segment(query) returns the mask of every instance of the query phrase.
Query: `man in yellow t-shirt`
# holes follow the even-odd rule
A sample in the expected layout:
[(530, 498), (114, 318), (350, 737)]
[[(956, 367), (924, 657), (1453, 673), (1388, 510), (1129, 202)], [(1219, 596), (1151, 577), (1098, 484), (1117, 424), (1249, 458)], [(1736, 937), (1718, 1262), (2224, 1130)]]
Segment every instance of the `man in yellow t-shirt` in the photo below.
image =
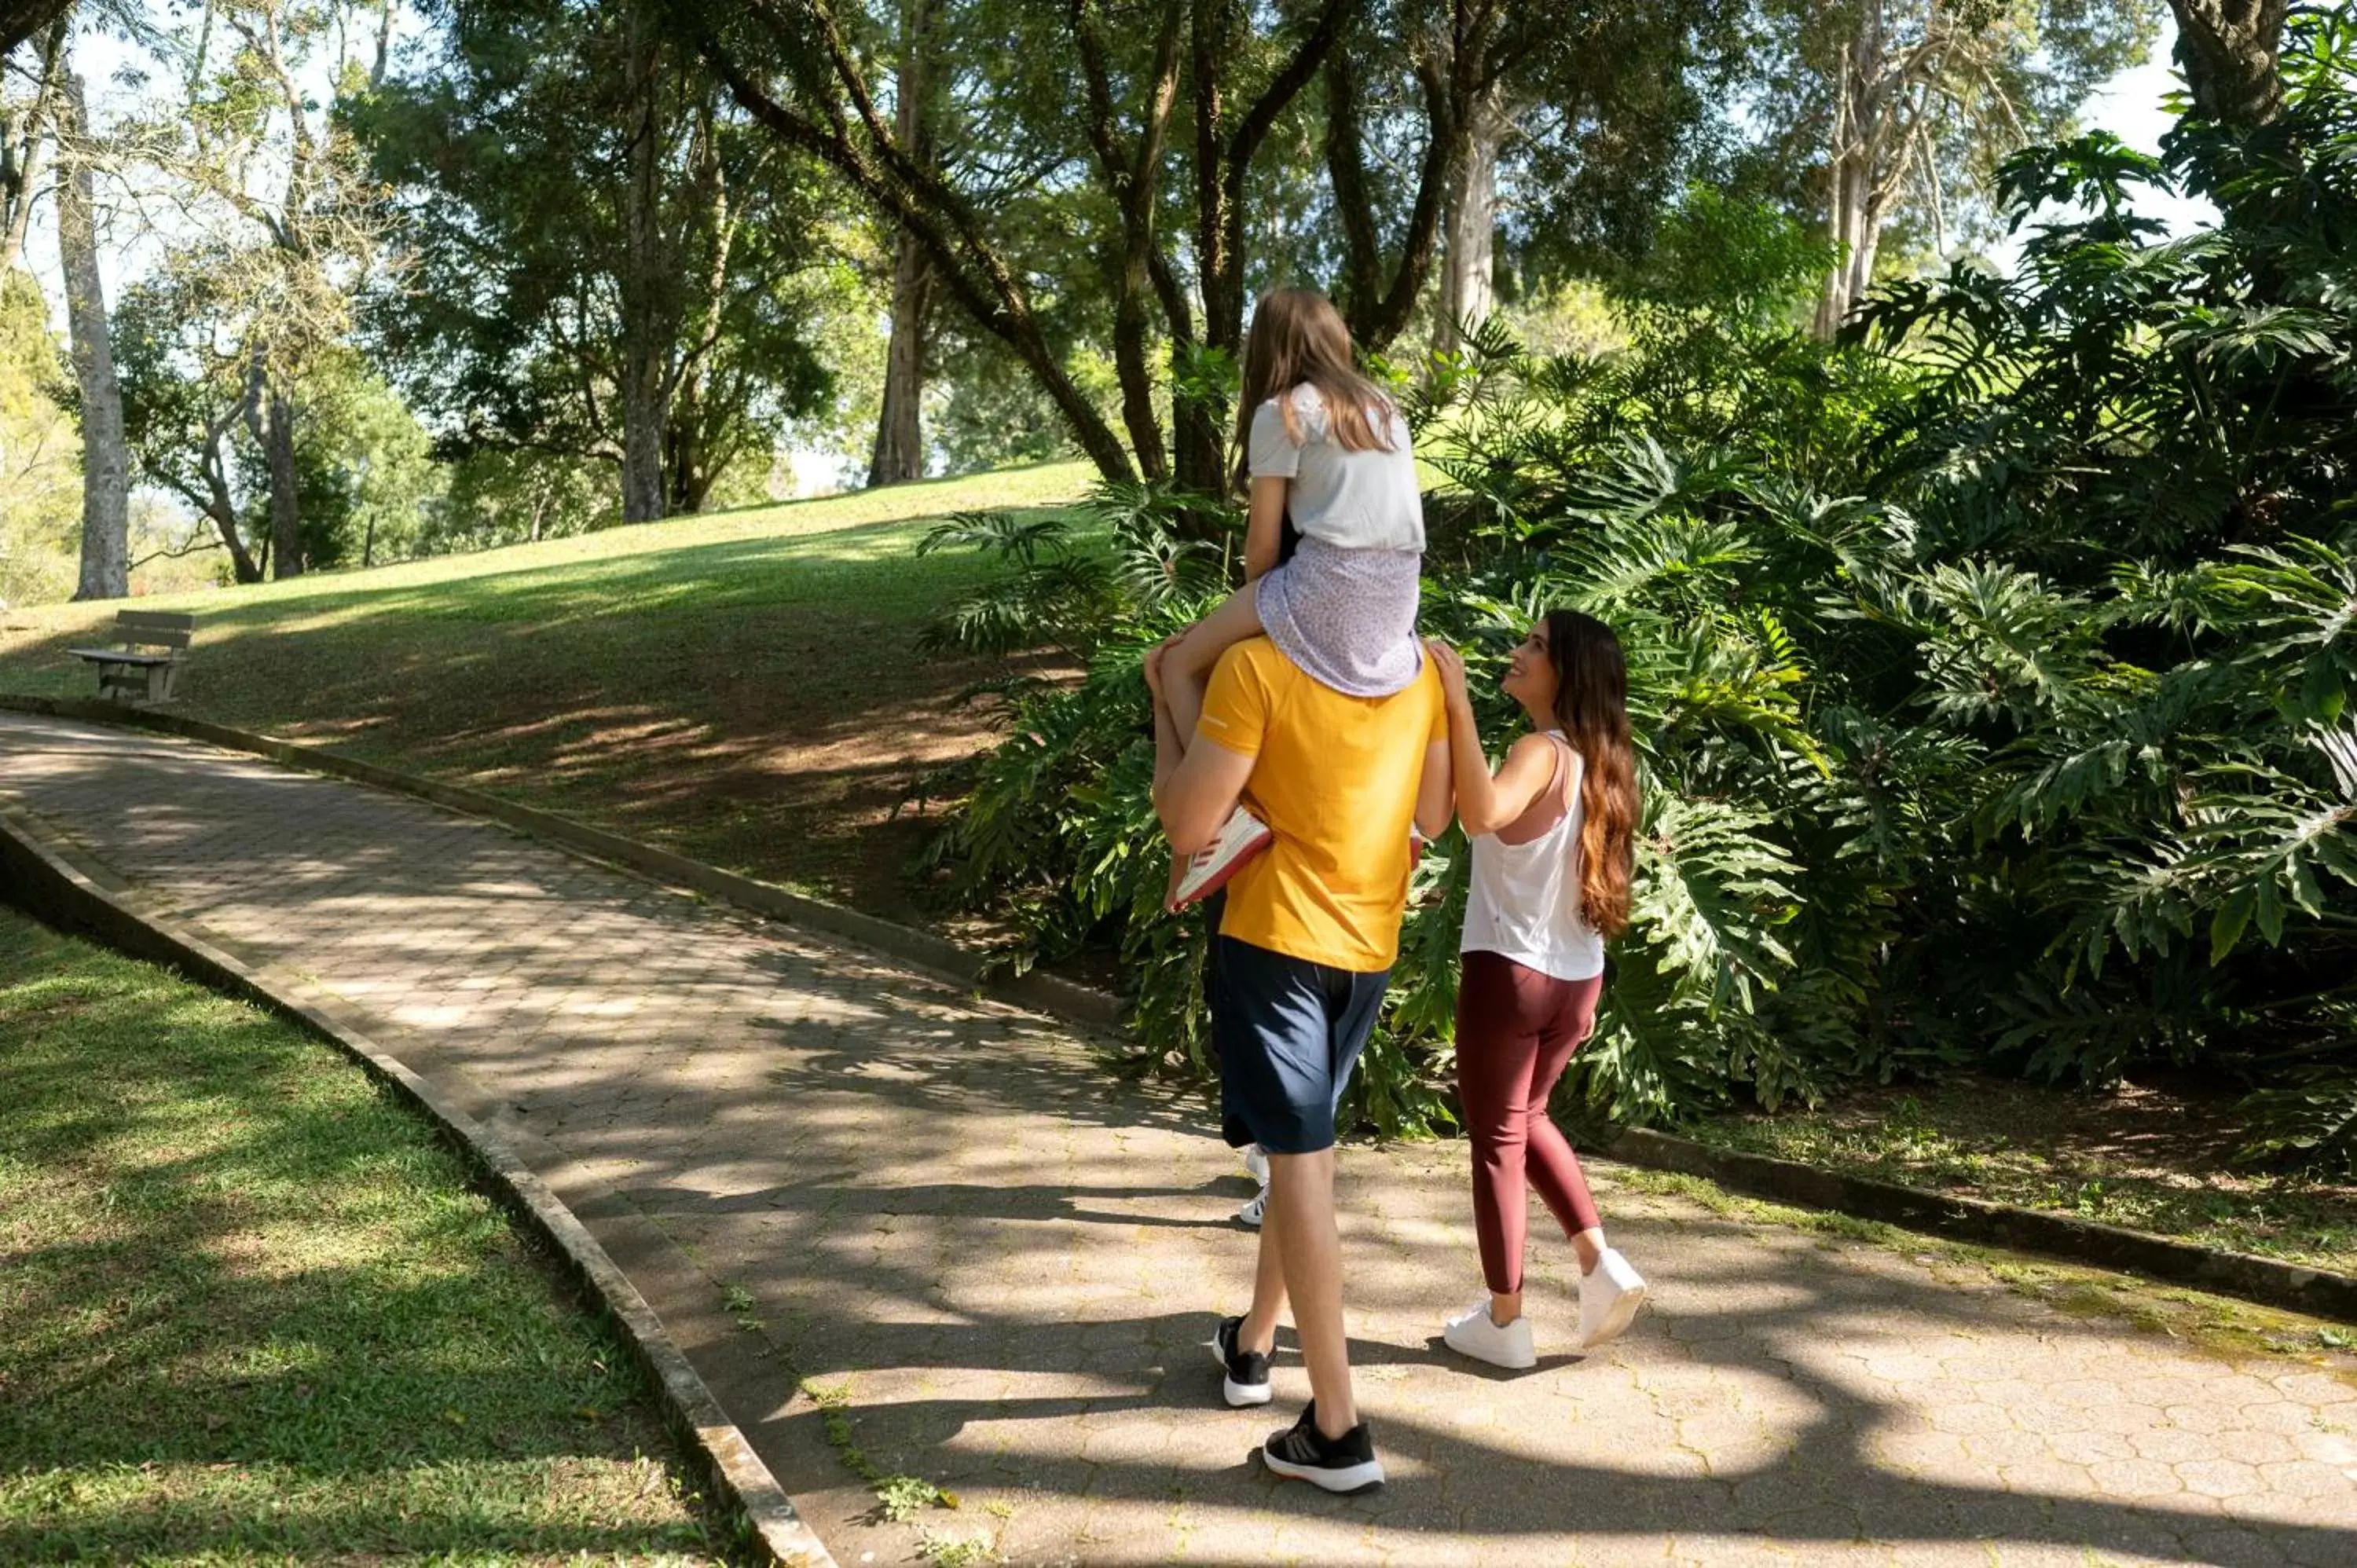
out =
[(1212, 1004), (1222, 1061), (1223, 1131), (1232, 1145), (1257, 1142), (1269, 1155), (1270, 1185), (1251, 1310), (1222, 1324), (1212, 1345), (1225, 1369), (1223, 1393), (1232, 1406), (1268, 1402), (1267, 1357), (1289, 1294), (1313, 1397), (1308, 1416), (1335, 1457), (1315, 1482), (1336, 1491), (1374, 1485), (1383, 1476), (1352, 1398), (1341, 1307), (1340, 1245), (1333, 1202), (1337, 1107), (1378, 1015), (1396, 950), (1410, 872), (1412, 825), (1432, 838), (1446, 828), (1453, 809), (1445, 702), (1429, 659), (1409, 687), (1383, 698), (1352, 697), (1315, 682), (1263, 637), (1230, 648), (1214, 669), (1192, 746), (1183, 745), (1162, 696), (1159, 650), (1146, 662), (1157, 714), (1156, 807), (1175, 854), (1185, 857), (1211, 842), (1242, 799), (1274, 834), (1269, 849), (1227, 882)]

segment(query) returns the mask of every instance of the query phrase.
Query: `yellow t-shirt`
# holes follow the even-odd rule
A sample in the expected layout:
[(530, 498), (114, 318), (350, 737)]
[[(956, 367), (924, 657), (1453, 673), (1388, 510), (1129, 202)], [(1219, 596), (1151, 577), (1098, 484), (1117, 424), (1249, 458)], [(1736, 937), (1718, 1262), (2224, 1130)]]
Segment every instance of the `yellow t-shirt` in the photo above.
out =
[(1230, 881), (1222, 931), (1244, 942), (1327, 966), (1360, 973), (1385, 970), (1395, 959), (1410, 866), (1409, 836), (1428, 746), (1448, 738), (1442, 688), (1428, 659), (1412, 685), (1386, 698), (1347, 696), (1309, 678), (1263, 637), (1243, 641), (1223, 654), (1212, 675), (1200, 721), (1199, 737), (1257, 761), (1245, 788), (1243, 801), (1273, 829), (1274, 843)]

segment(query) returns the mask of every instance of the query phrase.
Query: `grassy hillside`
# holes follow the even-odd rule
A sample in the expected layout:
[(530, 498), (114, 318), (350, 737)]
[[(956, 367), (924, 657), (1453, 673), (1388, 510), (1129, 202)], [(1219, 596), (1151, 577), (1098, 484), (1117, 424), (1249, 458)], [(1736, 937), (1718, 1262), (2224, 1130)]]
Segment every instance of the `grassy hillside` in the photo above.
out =
[[(178, 710), (203, 718), (313, 742), (575, 816), (720, 865), (895, 914), (909, 910), (900, 874), (927, 822), (892, 810), (913, 777), (988, 741), (983, 715), (947, 704), (985, 669), (919, 656), (913, 633), (927, 611), (980, 573), (969, 557), (913, 555), (931, 521), (953, 510), (1049, 504), (1082, 493), (1091, 470), (1067, 463), (636, 527), (475, 554), (139, 602), (196, 612), (199, 630)], [(63, 650), (103, 633), (119, 605), (70, 605), (9, 612), (0, 625), (0, 690), (60, 695), (94, 693), (94, 677)]]

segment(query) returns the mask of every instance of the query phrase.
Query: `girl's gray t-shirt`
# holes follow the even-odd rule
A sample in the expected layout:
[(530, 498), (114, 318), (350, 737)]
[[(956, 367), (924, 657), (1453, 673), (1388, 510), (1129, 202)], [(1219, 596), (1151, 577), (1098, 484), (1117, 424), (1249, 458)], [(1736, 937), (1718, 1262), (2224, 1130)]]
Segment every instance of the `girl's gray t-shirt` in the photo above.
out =
[(1249, 443), (1248, 467), (1253, 478), (1286, 478), (1293, 482), (1286, 500), (1291, 520), (1301, 534), (1346, 549), (1423, 551), (1426, 540), (1410, 432), (1394, 406), (1370, 416), (1379, 435), (1387, 431), (1391, 449), (1348, 450), (1333, 439), (1326, 401), (1314, 385), (1304, 382), (1288, 392), (1304, 441), (1297, 446), (1288, 435), (1275, 397), (1255, 409)]

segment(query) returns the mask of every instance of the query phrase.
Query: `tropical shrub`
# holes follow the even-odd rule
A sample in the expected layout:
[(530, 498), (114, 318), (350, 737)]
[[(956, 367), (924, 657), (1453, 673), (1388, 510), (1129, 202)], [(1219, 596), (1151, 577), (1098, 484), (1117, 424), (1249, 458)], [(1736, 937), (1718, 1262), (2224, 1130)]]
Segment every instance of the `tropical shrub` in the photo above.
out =
[[(1744, 1098), (1770, 1107), (1858, 1079), (1971, 1068), (2094, 1083), (2167, 1059), (2255, 1090), (2255, 1152), (2348, 1160), (2357, 1144), (2357, 744), (2347, 699), (2357, 678), (2357, 24), (2309, 16), (2290, 31), (2287, 115), (2249, 137), (2189, 123), (2154, 161), (2098, 135), (2021, 155), (2004, 174), (2017, 223), (2044, 213), (2012, 280), (1968, 270), (1886, 291), (1838, 346), (1800, 336), (1784, 304), (1819, 268), (1805, 244), (1749, 244), (1785, 265), (1738, 278), (1674, 268), (1620, 299), (1628, 346), (1604, 357), (1531, 357), (1496, 331), (1420, 373), (1407, 400), (1421, 450), (1450, 481), (1430, 497), (1425, 628), (1466, 647), (1494, 737), (1510, 716), (1485, 673), (1541, 607), (1569, 603), (1613, 623), (1627, 644), (1645, 792), (1633, 925), (1617, 947), (1603, 1015), (1564, 1093), (1613, 1118), (1663, 1122)], [(1076, 686), (1011, 689), (1011, 725), (936, 854), (1026, 933), (1017, 963), (1109, 941), (1126, 963), (1141, 1068), (1203, 1071), (1200, 921), (1164, 918), (1141, 651), (1224, 590), (1217, 557), (1164, 560), (1181, 499), (1112, 497), (1089, 526), (1069, 519), (1027, 555), (1001, 523), (962, 522), (942, 542), (986, 542), (1010, 562), (1006, 576), (943, 619), (935, 635), (977, 649), (1059, 641), (1087, 667)], [(1361, 1078), (1361, 1112), (1387, 1133), (1444, 1126), (1463, 864), (1454, 832), (1420, 866), (1389, 1007)], [(2215, 230), (2168, 242), (2133, 210), (2136, 189), (2171, 183), (2212, 197), (2225, 217)], [(1760, 215), (1697, 203), (1687, 220), (1759, 225)]]

